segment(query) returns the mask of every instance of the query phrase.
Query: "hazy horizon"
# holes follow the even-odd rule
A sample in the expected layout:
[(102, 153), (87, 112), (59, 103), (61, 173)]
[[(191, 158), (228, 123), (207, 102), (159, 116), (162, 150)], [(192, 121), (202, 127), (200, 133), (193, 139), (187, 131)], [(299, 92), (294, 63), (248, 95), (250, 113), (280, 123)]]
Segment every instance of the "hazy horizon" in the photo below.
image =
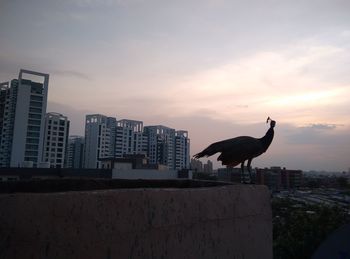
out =
[[(122, 119), (142, 120), (145, 125), (160, 124), (174, 128), (188, 130), (191, 141), (191, 155), (200, 151), (213, 142), (242, 135), (262, 137), (269, 127), (265, 122), (268, 116), (277, 121), (274, 139), (267, 152), (252, 162), (253, 167), (283, 166), (292, 169), (338, 171), (347, 171), (350, 167), (350, 76), (348, 69), (350, 62), (350, 2), (325, 0), (299, 2), (291, 1), (266, 1), (190, 0), (186, 1), (132, 0), (65, 0), (56, 2), (40, 0), (24, 1), (0, 1), (0, 82), (8, 81), (17, 77), (21, 68), (50, 74), (48, 105), (47, 112), (59, 112), (71, 119), (71, 134), (83, 134), (85, 114), (98, 113)], [(209, 159), (216, 162), (215, 157)]]

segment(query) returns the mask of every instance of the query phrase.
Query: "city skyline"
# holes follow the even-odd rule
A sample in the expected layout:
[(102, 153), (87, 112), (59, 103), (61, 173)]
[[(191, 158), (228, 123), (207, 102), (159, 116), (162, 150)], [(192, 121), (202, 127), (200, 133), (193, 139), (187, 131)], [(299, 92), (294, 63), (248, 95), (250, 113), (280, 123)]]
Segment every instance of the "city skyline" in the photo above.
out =
[[(303, 3), (269, 1), (262, 3), (255, 1), (245, 3), (238, 1), (188, 1), (184, 2), (89, 0), (64, 1), (59, 3), (52, 3), (36, 0), (29, 3), (22, 1), (0, 1), (0, 29), (3, 35), (0, 40), (0, 82), (14, 79), (20, 68), (50, 73), (50, 87), (47, 112), (60, 112), (71, 120), (71, 133), (83, 135), (85, 115), (93, 113), (144, 121), (145, 125), (160, 124), (175, 128), (188, 130), (191, 140), (191, 156), (213, 142), (241, 135), (260, 137), (264, 135), (268, 127), (264, 123), (268, 115), (277, 121), (275, 138), (266, 154), (254, 160), (254, 165), (259, 167), (282, 166), (295, 169), (310, 170), (347, 171), (350, 166), (348, 160), (350, 156), (350, 101), (350, 80), (347, 70), (350, 54), (350, 19), (348, 12), (350, 5), (344, 1), (310, 1)], [(220, 166), (213, 157), (215, 167)]]

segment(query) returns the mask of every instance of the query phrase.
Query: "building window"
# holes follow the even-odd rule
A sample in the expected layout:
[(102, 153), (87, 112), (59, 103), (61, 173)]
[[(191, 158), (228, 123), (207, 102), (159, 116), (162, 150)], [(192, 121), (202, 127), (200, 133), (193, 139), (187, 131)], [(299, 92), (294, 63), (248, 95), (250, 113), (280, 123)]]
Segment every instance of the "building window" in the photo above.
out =
[(32, 112), (38, 113), (42, 113), (42, 112), (41, 108), (38, 108), (30, 107), (29, 111)]
[(37, 114), (29, 113), (29, 118), (40, 119), (41, 119), (41, 114)]
[(30, 106), (33, 107), (42, 107), (42, 102), (30, 101)]
[(39, 120), (28, 119), (28, 124), (36, 125), (40, 125), (41, 123), (41, 121)]

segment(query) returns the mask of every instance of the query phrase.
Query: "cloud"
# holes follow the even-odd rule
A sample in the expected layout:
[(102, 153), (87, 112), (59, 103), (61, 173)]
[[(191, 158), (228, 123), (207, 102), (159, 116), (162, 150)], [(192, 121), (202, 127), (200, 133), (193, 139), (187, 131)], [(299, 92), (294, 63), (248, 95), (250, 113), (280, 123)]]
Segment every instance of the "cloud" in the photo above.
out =
[[(298, 123), (307, 123), (311, 120), (327, 120), (332, 121), (336, 115), (324, 117), (321, 111), (324, 106), (328, 109), (337, 110), (332, 108), (343, 104), (349, 108), (348, 100), (350, 96), (350, 81), (339, 83), (340, 76), (347, 77), (348, 73), (344, 73), (335, 78), (332, 73), (324, 70), (324, 66), (328, 67), (330, 62), (336, 70), (338, 56), (345, 58), (350, 55), (350, 50), (328, 45), (318, 45), (317, 41), (310, 46), (293, 44), (280, 51), (261, 52), (236, 60), (230, 61), (226, 64), (196, 73), (167, 90), (168, 96), (174, 96), (173, 103), (179, 107), (185, 107), (180, 111), (189, 113), (194, 110), (216, 110), (216, 116), (227, 118), (245, 115), (249, 116), (249, 120), (257, 120), (264, 114), (268, 113), (279, 117), (286, 121), (291, 119)], [(243, 110), (236, 109), (244, 105), (247, 115)], [(345, 123), (350, 123), (348, 119)]]
[(320, 123), (316, 124), (312, 124), (311, 123), (310, 128), (318, 130), (329, 130), (336, 129), (337, 125), (338, 124), (323, 124)]
[(350, 133), (348, 133), (342, 128), (346, 128), (344, 125), (328, 124), (316, 123), (318, 124), (311, 124), (308, 126), (300, 127), (296, 127), (293, 132), (286, 133), (286, 139), (289, 144), (298, 145), (304, 145), (323, 146), (328, 148), (335, 147), (343, 146), (347, 143), (350, 143)]
[(88, 74), (73, 70), (62, 70), (52, 69), (54, 70), (50, 70), (50, 73), (55, 76), (71, 77), (74, 77), (79, 79), (88, 80), (92, 80), (91, 76), (89, 75)]
[(121, 6), (124, 6), (136, 3), (140, 3), (144, 1), (145, 0), (74, 0), (68, 2), (73, 3), (80, 7), (87, 7), (91, 8), (102, 7)]

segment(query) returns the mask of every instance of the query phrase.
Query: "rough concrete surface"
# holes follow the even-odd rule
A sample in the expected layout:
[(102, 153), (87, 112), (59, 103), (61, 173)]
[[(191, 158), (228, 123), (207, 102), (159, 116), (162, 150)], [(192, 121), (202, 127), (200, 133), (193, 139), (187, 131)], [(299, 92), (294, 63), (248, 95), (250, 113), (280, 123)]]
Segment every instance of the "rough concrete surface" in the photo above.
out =
[(224, 186), (195, 188), (146, 188), (49, 193), (13, 193), (0, 195), (0, 258), (148, 258), (272, 258), (272, 220), (269, 193), (265, 186), (257, 185), (228, 185)]

